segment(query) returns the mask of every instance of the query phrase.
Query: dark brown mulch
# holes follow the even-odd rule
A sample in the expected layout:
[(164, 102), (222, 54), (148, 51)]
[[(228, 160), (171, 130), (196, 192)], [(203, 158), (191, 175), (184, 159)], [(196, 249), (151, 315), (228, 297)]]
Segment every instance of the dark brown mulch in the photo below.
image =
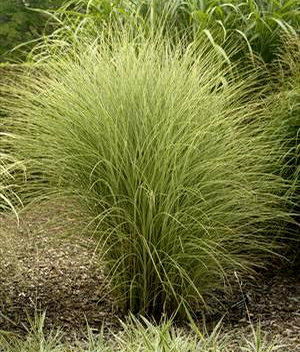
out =
[(249, 321), (255, 326), (260, 322), (261, 330), (266, 333), (270, 340), (276, 335), (289, 346), (282, 349), (286, 352), (300, 352), (300, 276), (298, 270), (287, 269), (286, 266), (281, 268), (274, 267), (259, 277), (254, 281), (245, 283), (242, 287), (243, 294), (241, 294), (228, 304), (228, 313), (224, 321), (227, 321), (231, 331), (236, 331), (237, 335), (244, 331), (249, 331)]
[[(21, 213), (19, 227), (13, 215), (0, 215), (0, 330), (26, 332), (28, 325), (28, 316), (33, 317), (36, 312), (46, 311), (45, 327), (46, 331), (59, 326), (63, 328), (68, 338), (84, 336), (87, 324), (97, 333), (103, 324), (106, 331), (120, 329), (119, 318), (123, 318), (120, 312), (115, 310), (101, 264), (95, 250), (97, 242), (86, 229), (85, 216), (67, 203), (44, 202), (30, 207)], [(240, 282), (241, 287), (232, 295), (224, 299), (219, 313), (207, 318), (217, 320), (224, 314), (224, 326), (226, 331), (236, 331), (237, 335), (242, 332), (250, 334), (249, 319), (255, 324), (260, 320), (262, 329), (271, 337), (277, 335), (282, 338), (289, 347), (284, 351), (300, 352), (300, 274), (296, 271), (275, 268), (255, 279)], [(71, 209), (68, 213), (65, 209)]]
[(97, 241), (89, 235), (81, 236), (87, 224), (79, 218), (85, 219), (74, 211), (66, 213), (67, 204), (58, 206), (52, 202), (37, 205), (21, 213), (19, 227), (14, 216), (1, 216), (0, 221), (0, 330), (5, 330), (25, 332), (28, 325), (28, 317), (34, 317), (35, 313), (46, 311), (45, 330), (60, 327), (69, 335), (75, 333), (79, 337), (85, 333), (87, 324), (95, 331), (99, 330), (103, 323), (106, 329), (119, 325), (118, 314), (113, 307), (113, 303), (110, 297), (107, 284), (98, 258), (96, 254)]

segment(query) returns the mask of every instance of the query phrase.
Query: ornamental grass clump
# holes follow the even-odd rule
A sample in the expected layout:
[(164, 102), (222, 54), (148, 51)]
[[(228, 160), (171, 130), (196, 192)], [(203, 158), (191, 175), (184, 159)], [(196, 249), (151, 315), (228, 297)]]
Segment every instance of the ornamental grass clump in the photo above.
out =
[(272, 251), (270, 236), (275, 234), (285, 216), (283, 195), (285, 184), (281, 178), (272, 174), (273, 168), (277, 169), (281, 158), (280, 142), (271, 119), (262, 118), (258, 104), (251, 101), (251, 82), (236, 83), (230, 69), (214, 50), (206, 46), (190, 46), (188, 50), (170, 45), (163, 39), (131, 39), (125, 34), (115, 35), (109, 40), (107, 35), (93, 44), (83, 43), (80, 50), (67, 57), (62, 55), (53, 58), (43, 68), (44, 76), (24, 78), (23, 84), (12, 88), (14, 92), (7, 104), (12, 126), (19, 135), (17, 150), (28, 163), (28, 172), (34, 171), (35, 178), (32, 187), (42, 187), (52, 193), (72, 195), (82, 202), (93, 218), (111, 288), (120, 306), (126, 310), (157, 318), (162, 314), (208, 306), (207, 297), (214, 295), (214, 289), (226, 287), (226, 281), (234, 272), (262, 264), (265, 255)]

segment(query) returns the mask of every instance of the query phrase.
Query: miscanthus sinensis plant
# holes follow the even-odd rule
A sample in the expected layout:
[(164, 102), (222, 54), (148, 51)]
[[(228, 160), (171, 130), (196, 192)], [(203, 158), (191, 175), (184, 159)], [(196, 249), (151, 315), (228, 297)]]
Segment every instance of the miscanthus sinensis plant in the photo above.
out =
[[(241, 270), (262, 264), (264, 258), (272, 249), (270, 236), (276, 233), (280, 221), (285, 217), (283, 192), (285, 185), (281, 178), (271, 172), (279, 167), (281, 157), (280, 142), (271, 120), (262, 116), (258, 105), (251, 101), (251, 81), (237, 83), (225, 61), (206, 45), (191, 46), (187, 49), (171, 46), (167, 40), (131, 38), (123, 33), (103, 37), (92, 43), (82, 43), (81, 48), (67, 56), (62, 53), (43, 66), (43, 73), (38, 78), (26, 76), (20, 85), (15, 85), (7, 109), (12, 118), (12, 126), (19, 135), (17, 148), (32, 170), (41, 170), (34, 173), (33, 187), (52, 187), (51, 192), (71, 194), (83, 203), (92, 215), (112, 289), (121, 307), (132, 312), (159, 318), (160, 314), (206, 306), (209, 295), (214, 295), (214, 289), (226, 287), (227, 278), (236, 270)], [(40, 175), (48, 177), (48, 183), (38, 181)]]

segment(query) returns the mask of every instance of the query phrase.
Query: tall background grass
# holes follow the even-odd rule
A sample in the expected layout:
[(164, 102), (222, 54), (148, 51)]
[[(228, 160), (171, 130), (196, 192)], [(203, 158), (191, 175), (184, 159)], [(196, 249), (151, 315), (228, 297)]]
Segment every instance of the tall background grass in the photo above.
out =
[(187, 45), (195, 40), (204, 33), (213, 46), (218, 50), (223, 50), (227, 51), (228, 47), (237, 46), (240, 52), (231, 59), (244, 61), (248, 60), (253, 63), (259, 59), (264, 65), (274, 62), (282, 46), (282, 35), (287, 34), (297, 38), (299, 34), (299, 21), (300, 15), (297, 1), (291, 0), (246, 0), (242, 2), (237, 0), (214, 0), (200, 1), (190, 0), (186, 1), (178, 0), (145, 0), (139, 1), (117, 0), (113, 1), (101, 0), (69, 0), (58, 10), (48, 11), (52, 16), (51, 26), (55, 23), (59, 26), (52, 34), (46, 37), (46, 51), (44, 39), (34, 50), (35, 57), (41, 59), (50, 54), (48, 48), (67, 47), (72, 43), (76, 43), (77, 37), (83, 33), (105, 31), (106, 25), (113, 22), (122, 26), (126, 23), (133, 29), (151, 34), (158, 31), (172, 33), (172, 39), (176, 41), (180, 38), (185, 40)]

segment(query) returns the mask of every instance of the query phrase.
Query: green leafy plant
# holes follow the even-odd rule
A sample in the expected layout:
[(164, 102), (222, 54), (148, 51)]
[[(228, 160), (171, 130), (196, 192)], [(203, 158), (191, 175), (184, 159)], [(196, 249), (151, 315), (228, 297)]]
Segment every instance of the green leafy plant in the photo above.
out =
[(281, 38), (282, 34), (291, 34), (295, 36), (299, 33), (299, 9), (294, 1), (280, 1), (274, 0), (270, 1), (260, 0), (247, 0), (243, 2), (233, 0), (231, 1), (213, 1), (205, 2), (206, 5), (199, 9), (195, 7), (192, 13), (199, 24), (200, 28), (205, 24), (209, 29), (218, 26), (218, 30), (214, 32), (218, 39), (219, 44), (225, 45), (228, 39), (240, 42), (242, 57), (256, 55), (263, 59), (264, 64), (272, 62), (280, 51), (282, 44)]
[(0, 331), (0, 339), (1, 347), (5, 349), (5, 351), (14, 352), (57, 352), (70, 351), (61, 342), (63, 334), (59, 329), (55, 331), (51, 330), (45, 337), (44, 330), (44, 323), (46, 314), (45, 312), (41, 314), (36, 313), (34, 317), (32, 318), (28, 316), (29, 327), (26, 327), (27, 336), (24, 339), (23, 337), (11, 332)]
[(257, 56), (267, 64), (274, 61), (282, 46), (282, 35), (287, 34), (295, 36), (299, 35), (299, 21), (300, 15), (296, 0), (246, 0), (242, 2), (237, 0), (217, 0), (201, 1), (165, 0), (161, 1), (151, 0), (136, 1), (120, 0), (111, 1), (103, 0), (68, 0), (60, 9), (48, 12), (58, 24), (58, 29), (42, 39), (41, 43), (35, 47), (34, 52), (46, 54), (45, 48), (53, 45), (66, 47), (75, 42), (78, 35), (87, 31), (95, 33), (107, 30), (107, 24), (116, 23), (123, 25), (127, 23), (132, 29), (137, 28), (137, 34), (142, 30), (151, 35), (158, 30), (172, 35), (175, 42), (179, 38), (184, 39), (187, 45), (204, 32), (215, 47), (220, 47), (224, 50), (228, 50), (228, 47), (234, 46), (239, 49), (239, 54), (235, 56), (236, 61), (241, 58), (243, 62), (250, 57), (253, 63)]

